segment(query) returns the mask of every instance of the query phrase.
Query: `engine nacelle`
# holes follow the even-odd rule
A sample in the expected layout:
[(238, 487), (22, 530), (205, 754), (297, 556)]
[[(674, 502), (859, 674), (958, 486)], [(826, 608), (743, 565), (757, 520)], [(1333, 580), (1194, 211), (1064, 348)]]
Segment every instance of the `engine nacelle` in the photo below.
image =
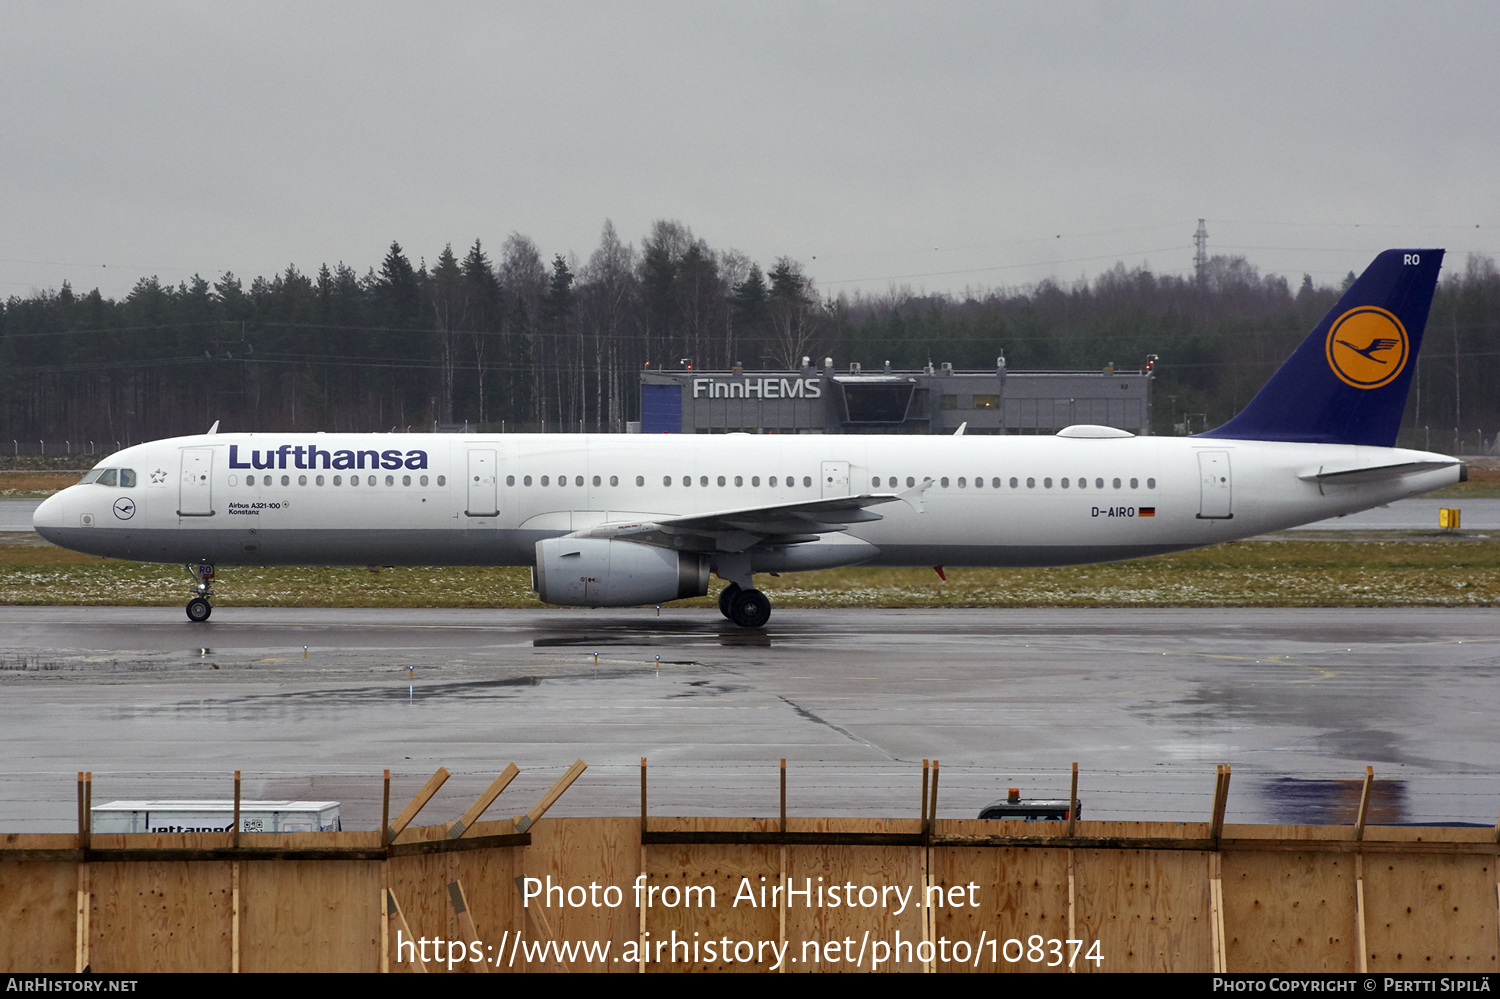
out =
[(602, 607), (635, 606), (706, 595), (708, 588), (709, 560), (701, 556), (617, 539), (555, 538), (537, 542), (534, 587), (543, 602), (558, 605)]

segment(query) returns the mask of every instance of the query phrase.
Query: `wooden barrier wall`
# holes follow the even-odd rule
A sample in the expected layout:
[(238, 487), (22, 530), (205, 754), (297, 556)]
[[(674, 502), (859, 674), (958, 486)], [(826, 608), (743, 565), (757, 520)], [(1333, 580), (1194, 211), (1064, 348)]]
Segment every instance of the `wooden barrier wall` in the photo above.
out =
[[(85, 853), (82, 835), (7, 835), (0, 845), (0, 970), (72, 972), (83, 955), (94, 972), (221, 971), (327, 971), (411, 970), (395, 956), (398, 917), (383, 918), (385, 888), (391, 889), (412, 936), (463, 941), (469, 925), (486, 948), (523, 937), (610, 942), (609, 961), (569, 961), (573, 970), (637, 972), (639, 962), (616, 959), (644, 938), (791, 941), (785, 971), (870, 970), (870, 958), (809, 963), (801, 942), (925, 940), (981, 940), (1098, 940), (1104, 971), (1358, 971), (1371, 971), (1500, 971), (1500, 890), (1494, 829), (1368, 827), (1358, 841), (1351, 826), (1220, 826), (1217, 839), (1209, 823), (1077, 823), (1070, 838), (1067, 823), (937, 820), (925, 831), (922, 820), (790, 819), (782, 838), (779, 819), (651, 818), (649, 841), (644, 845), (640, 818), (540, 818), (524, 845), (451, 848), (474, 837), (516, 836), (516, 821), (476, 822), (462, 841), (451, 838), (449, 825), (410, 827), (387, 850), (379, 832), (242, 834), (237, 853), (228, 833), (91, 836)], [(978, 907), (918, 909), (730, 905), (743, 877), (756, 887), (764, 883), (885, 885), (977, 889)], [(622, 905), (523, 909), (515, 878), (552, 876), (553, 884), (619, 886)], [(651, 907), (643, 922), (631, 887), (642, 872), (655, 887), (714, 886), (714, 908)], [(936, 972), (1048, 970), (1043, 964), (994, 958), (988, 943), (972, 961), (931, 963)], [(644, 970), (768, 970), (770, 959), (648, 963)], [(528, 963), (521, 954), (491, 970), (562, 971), (555, 958)], [(913, 949), (912, 959), (888, 959), (882, 969), (924, 970)], [(449, 884), (462, 884), (466, 912), (458, 913)], [(1097, 965), (1078, 959), (1074, 972), (1092, 972)], [(199, 851), (189, 859), (171, 859), (172, 851)]]

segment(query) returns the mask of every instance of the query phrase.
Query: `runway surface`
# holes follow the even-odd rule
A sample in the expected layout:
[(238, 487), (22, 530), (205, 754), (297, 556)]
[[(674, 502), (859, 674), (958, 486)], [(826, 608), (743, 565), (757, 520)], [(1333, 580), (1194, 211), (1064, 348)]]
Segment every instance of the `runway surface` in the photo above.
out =
[(639, 808), (639, 757), (650, 757), (652, 814), (774, 815), (779, 757), (789, 758), (789, 811), (804, 815), (915, 815), (923, 757), (942, 759), (939, 815), (968, 818), (1015, 786), (1026, 796), (1066, 796), (1068, 764), (1077, 760), (1086, 818), (1205, 820), (1217, 762), (1234, 765), (1229, 821), (1352, 822), (1365, 764), (1377, 770), (1372, 822), (1495, 822), (1500, 803), (1500, 616), (1491, 610), (777, 610), (764, 633), (738, 631), (707, 610), (496, 611), (221, 608), (207, 625), (189, 625), (180, 608), (0, 607), (0, 832), (66, 831), (74, 825), (74, 772), (93, 770), (96, 803), (121, 798), (228, 797), (234, 768), (245, 772), (245, 797), (339, 799), (347, 828), (376, 827), (382, 767), (395, 771), (393, 798), (403, 802), (440, 765), (456, 774), (423, 815), (424, 822), (454, 818), (508, 761), (524, 772), (496, 806), (497, 815), (520, 813), (578, 756), (591, 768), (557, 805), (559, 814), (634, 814)]

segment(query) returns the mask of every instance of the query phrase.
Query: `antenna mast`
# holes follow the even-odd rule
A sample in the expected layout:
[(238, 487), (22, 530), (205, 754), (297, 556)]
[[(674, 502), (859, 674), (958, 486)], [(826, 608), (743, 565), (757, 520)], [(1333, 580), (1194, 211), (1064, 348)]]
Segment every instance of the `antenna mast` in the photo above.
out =
[(1208, 234), (1206, 228), (1205, 219), (1199, 217), (1197, 229), (1194, 236), (1195, 256), (1194, 262), (1196, 279), (1200, 283), (1204, 281), (1208, 262), (1207, 249)]

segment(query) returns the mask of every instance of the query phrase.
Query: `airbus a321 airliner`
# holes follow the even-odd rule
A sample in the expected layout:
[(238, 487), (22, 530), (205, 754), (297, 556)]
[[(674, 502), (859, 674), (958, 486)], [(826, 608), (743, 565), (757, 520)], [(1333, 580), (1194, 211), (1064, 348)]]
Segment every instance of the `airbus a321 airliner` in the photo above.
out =
[(1393, 448), (1439, 272), (1443, 250), (1387, 250), (1376, 259), (1243, 411), (1218, 429), (1188, 438), (1139, 436), (1105, 426), (1071, 426), (1052, 436), (969, 436), (209, 434), (131, 446), (106, 458), (77, 484), (44, 501), (33, 516), (37, 532), (59, 546), (106, 557), (185, 564), (194, 580), (188, 618), (207, 621), (216, 565), (527, 565), (541, 600), (556, 605), (628, 607), (705, 595), (712, 572), (726, 581), (719, 608), (735, 625), (755, 629), (768, 623), (771, 603), (753, 584), (753, 575), (853, 566), (1052, 566), (1128, 559), (1212, 545), (1369, 508), (1466, 480), (1466, 467), (1454, 457)]

